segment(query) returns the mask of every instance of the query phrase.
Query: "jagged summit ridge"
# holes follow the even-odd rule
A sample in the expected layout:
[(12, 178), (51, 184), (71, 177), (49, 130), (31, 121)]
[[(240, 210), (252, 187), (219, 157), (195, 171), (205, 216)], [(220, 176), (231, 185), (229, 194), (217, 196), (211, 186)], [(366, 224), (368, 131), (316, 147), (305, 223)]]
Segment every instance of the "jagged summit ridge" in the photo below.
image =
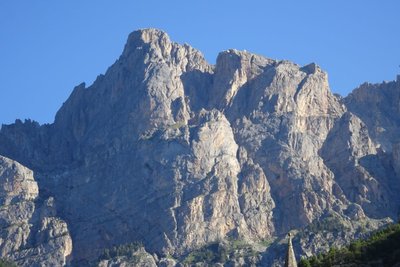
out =
[[(147, 250), (162, 257), (172, 255), (178, 258), (193, 250), (214, 242), (234, 239), (255, 243), (285, 235), (289, 230), (302, 228), (316, 221), (332, 216), (346, 222), (347, 235), (335, 235), (335, 243), (343, 243), (359, 233), (360, 221), (367, 221), (371, 230), (386, 221), (386, 217), (395, 218), (399, 201), (396, 191), (399, 187), (398, 146), (391, 137), (396, 135), (397, 119), (393, 116), (380, 117), (366, 118), (362, 95), (366, 93), (371, 104), (379, 98), (387, 102), (386, 91), (396, 98), (400, 90), (398, 83), (382, 84), (382, 90), (360, 89), (344, 100), (338, 98), (330, 92), (326, 73), (314, 63), (303, 66), (287, 61), (277, 61), (244, 51), (228, 50), (220, 53), (215, 66), (207, 63), (202, 54), (189, 46), (172, 42), (166, 33), (152, 28), (131, 33), (120, 58), (88, 88), (83, 84), (77, 86), (58, 112), (53, 124), (41, 126), (32, 122), (4, 125), (0, 132), (0, 154), (12, 158), (33, 170), (43, 198), (52, 197), (57, 204), (57, 213), (67, 222), (73, 245), (72, 256), (75, 264), (83, 265), (95, 259), (107, 248), (136, 241), (142, 242)], [(302, 245), (299, 251), (315, 252), (317, 245)], [(387, 106), (379, 103), (373, 106), (378, 111), (386, 111)], [(379, 144), (389, 144), (394, 150), (379, 150)], [(333, 236), (316, 236), (331, 243)], [(385, 135), (377, 130), (377, 125), (385, 127)], [(390, 102), (390, 111), (398, 107)], [(322, 242), (316, 238), (313, 244)]]

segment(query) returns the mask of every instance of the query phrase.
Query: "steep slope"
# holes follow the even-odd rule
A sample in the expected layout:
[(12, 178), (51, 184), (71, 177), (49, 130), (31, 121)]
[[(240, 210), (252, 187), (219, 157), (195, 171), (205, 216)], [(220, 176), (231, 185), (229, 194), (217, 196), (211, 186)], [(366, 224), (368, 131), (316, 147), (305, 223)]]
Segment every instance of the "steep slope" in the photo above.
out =
[[(316, 64), (311, 64), (304, 67), (285, 61), (278, 62), (262, 58), (248, 53), (232, 50), (220, 54), (217, 61), (215, 79), (217, 88), (225, 90), (224, 97), (219, 101), (219, 105), (226, 113), (234, 130), (235, 138), (240, 146), (248, 152), (248, 157), (261, 166), (271, 186), (272, 194), (277, 205), (275, 212), (275, 223), (279, 233), (284, 233), (292, 228), (305, 225), (317, 218), (332, 207), (338, 201), (331, 191), (335, 183), (332, 175), (319, 156), (318, 151), (335, 121), (343, 112), (343, 108), (336, 98), (330, 93), (327, 81), (327, 76)], [(228, 69), (231, 74), (224, 84), (218, 77), (219, 73), (227, 72), (222, 69)], [(230, 95), (234, 95), (227, 102), (226, 100)]]
[[(386, 216), (395, 218), (399, 203), (397, 193), (400, 148), (395, 144), (390, 152), (380, 151), (376, 145), (376, 137), (369, 137), (369, 122), (363, 122), (363, 117), (350, 112), (349, 100), (345, 100), (346, 106), (330, 92), (326, 73), (313, 63), (302, 67), (287, 61), (276, 61), (246, 52), (231, 50), (220, 52), (215, 66), (208, 64), (199, 52), (187, 45), (180, 45), (170, 41), (164, 32), (153, 29), (135, 31), (130, 35), (120, 58), (88, 88), (83, 84), (77, 86), (58, 112), (53, 124), (42, 125), (29, 121), (2, 126), (0, 133), (0, 154), (11, 158), (32, 169), (44, 198), (52, 197), (57, 204), (57, 215), (67, 222), (73, 241), (73, 264), (84, 265), (100, 256), (105, 249), (138, 241), (142, 242), (147, 251), (163, 256), (172, 255), (179, 257), (214, 242), (229, 240), (241, 240), (253, 244), (279, 236), (294, 228), (300, 228), (333, 214), (344, 221), (352, 220), (369, 223), (371, 217), (378, 219), (367, 230), (380, 226)], [(351, 225), (342, 239), (343, 244), (355, 235), (358, 227)], [(381, 135), (381, 139), (388, 143), (395, 131), (390, 135)], [(318, 246), (311, 246), (307, 251), (315, 252)], [(395, 95), (399, 87), (390, 85)], [(397, 124), (388, 117), (388, 124)], [(377, 105), (378, 110), (385, 105)]]
[(363, 84), (344, 99), (344, 102), (350, 111), (356, 115), (367, 125), (372, 138), (375, 142), (381, 146), (384, 151), (391, 151), (393, 143), (398, 143), (400, 139), (400, 76), (399, 74), (396, 81), (388, 82), (384, 82), (380, 84), (375, 84), (365, 83)]
[[(38, 174), (40, 185), (55, 196), (65, 217), (70, 224), (74, 242), (74, 260), (90, 259), (100, 254), (104, 248), (136, 240), (140, 240), (153, 251), (168, 253), (183, 251), (231, 235), (241, 235), (248, 230), (240, 210), (238, 195), (238, 176), (240, 169), (236, 156), (237, 148), (228, 122), (223, 114), (217, 111), (201, 111), (191, 115), (191, 101), (187, 95), (198, 101), (207, 96), (206, 88), (197, 88), (198, 84), (208, 84), (198, 79), (209, 79), (213, 68), (206, 63), (200, 53), (189, 47), (171, 43), (165, 33), (155, 30), (145, 30), (132, 33), (120, 59), (89, 88), (78, 86), (57, 114), (55, 124), (38, 128), (46, 137), (47, 143), (39, 148), (38, 157), (27, 157), (28, 153), (19, 148), (18, 126), (3, 126), (2, 139), (11, 146), (4, 146), (2, 153), (12, 155), (28, 165), (39, 170)], [(22, 133), (24, 142), (36, 142), (29, 133)], [(31, 128), (27, 124), (20, 126), (29, 132)], [(197, 102), (192, 105), (195, 111), (201, 103)]]
[(38, 186), (33, 177), (32, 171), (16, 162), (4, 157), (0, 156), (0, 200), (1, 204), (0, 213), (0, 220), (1, 224), (0, 235), (0, 257), (6, 257), (15, 262), (20, 266), (62, 266), (66, 264), (72, 251), (72, 241), (66, 223), (56, 216), (56, 209), (53, 198), (51, 197), (43, 201), (38, 196)]
[(302, 260), (299, 265), (300, 267), (323, 266), (400, 266), (400, 224), (393, 224), (380, 231), (375, 233), (367, 239), (353, 241), (348, 247), (339, 249), (331, 247), (330, 252), (319, 256), (315, 256)]
[(388, 155), (378, 149), (370, 137), (367, 126), (356, 116), (348, 111), (337, 123), (330, 133), (323, 146), (320, 152), (327, 165), (334, 173), (337, 181), (347, 198), (353, 202), (361, 205), (366, 214), (371, 217), (377, 218), (381, 218), (385, 216), (390, 216), (394, 218), (398, 215), (399, 201), (398, 195), (396, 192), (399, 187), (399, 182), (392, 170), (392, 166), (387, 160)]

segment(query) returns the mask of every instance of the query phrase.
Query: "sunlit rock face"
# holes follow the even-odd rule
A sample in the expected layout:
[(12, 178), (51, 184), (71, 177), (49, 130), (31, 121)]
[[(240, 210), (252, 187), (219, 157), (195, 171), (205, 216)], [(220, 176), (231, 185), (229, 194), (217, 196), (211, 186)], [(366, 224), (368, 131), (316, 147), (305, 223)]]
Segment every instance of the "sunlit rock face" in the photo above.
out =
[(39, 189), (31, 170), (8, 158), (0, 156), (0, 200), (1, 204), (0, 213), (0, 222), (1, 226), (0, 233), (0, 257), (5, 257), (14, 261), (20, 266), (62, 266), (67, 264), (72, 251), (72, 242), (67, 225), (63, 220), (57, 217), (54, 199), (50, 197), (44, 200), (39, 198)]
[[(200, 52), (189, 46), (172, 42), (166, 33), (152, 28), (131, 33), (119, 59), (89, 87), (84, 84), (77, 86), (58, 112), (53, 124), (43, 125), (28, 121), (3, 126), (0, 132), (0, 153), (32, 169), (36, 183), (32, 176), (13, 194), (28, 199), (22, 203), (24, 211), (21, 219), (26, 225), (35, 212), (35, 199), (41, 199), (44, 211), (48, 201), (58, 206), (49, 216), (37, 217), (38, 228), (55, 229), (52, 234), (70, 238), (58, 247), (65, 259), (70, 258), (74, 264), (86, 264), (95, 260), (107, 248), (136, 241), (142, 242), (146, 250), (159, 256), (172, 255), (179, 256), (210, 243), (238, 239), (256, 243), (286, 234), (288, 230), (300, 228), (333, 214), (344, 221), (379, 220), (389, 216), (394, 219), (399, 209), (398, 191), (400, 182), (399, 150), (397, 137), (399, 82), (362, 86), (345, 99), (339, 99), (330, 92), (326, 73), (313, 63), (302, 67), (289, 61), (277, 61), (243, 51), (229, 50), (220, 53), (215, 65), (208, 64)], [(315, 238), (312, 244), (302, 244), (304, 251), (316, 251), (321, 240), (348, 240), (356, 234), (356, 228), (350, 225), (345, 236)], [(31, 230), (27, 224), (17, 239), (26, 244)], [(17, 247), (2, 248), (2, 255), (16, 255)], [(148, 255), (146, 261), (156, 264), (169, 261)], [(15, 237), (5, 236), (3, 243)], [(3, 200), (10, 202), (10, 193)], [(111, 259), (101, 264), (113, 264)], [(118, 257), (115, 262), (124, 262)]]

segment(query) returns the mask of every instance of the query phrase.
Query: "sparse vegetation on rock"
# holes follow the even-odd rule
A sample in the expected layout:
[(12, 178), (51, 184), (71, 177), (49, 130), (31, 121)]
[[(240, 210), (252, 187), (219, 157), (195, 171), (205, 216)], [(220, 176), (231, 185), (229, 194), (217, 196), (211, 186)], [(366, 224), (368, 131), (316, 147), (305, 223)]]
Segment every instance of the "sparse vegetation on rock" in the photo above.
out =
[(322, 253), (316, 256), (301, 259), (298, 267), (318, 267), (341, 266), (393, 266), (400, 263), (400, 224), (395, 224), (387, 226), (388, 227), (373, 234), (367, 239), (354, 240), (349, 246), (341, 248), (332, 248), (326, 253)]

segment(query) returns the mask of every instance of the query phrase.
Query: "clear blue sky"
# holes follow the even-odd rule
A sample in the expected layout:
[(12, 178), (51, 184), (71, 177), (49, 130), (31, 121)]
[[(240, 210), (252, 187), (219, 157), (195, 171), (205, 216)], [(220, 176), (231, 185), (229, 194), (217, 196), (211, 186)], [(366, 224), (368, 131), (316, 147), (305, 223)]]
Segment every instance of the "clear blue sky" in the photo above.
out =
[(103, 73), (119, 56), (129, 33), (138, 28), (156, 27), (165, 30), (174, 41), (190, 44), (204, 53), (209, 62), (214, 63), (218, 52), (230, 48), (243, 49), (275, 59), (287, 59), (303, 65), (314, 61), (328, 72), (331, 88), (335, 92), (345, 95), (364, 81), (377, 82), (384, 80), (393, 80), (400, 71), (400, 0), (309, 0), (241, 1), (207, 0), (191, 1), (173, 0), (169, 1), (87, 0), (44, 1), (0, 0), (0, 123), (11, 123), (17, 118), (31, 118), (41, 123), (52, 122), (56, 112), (72, 91), (73, 87), (84, 81), (89, 86), (99, 73)]

